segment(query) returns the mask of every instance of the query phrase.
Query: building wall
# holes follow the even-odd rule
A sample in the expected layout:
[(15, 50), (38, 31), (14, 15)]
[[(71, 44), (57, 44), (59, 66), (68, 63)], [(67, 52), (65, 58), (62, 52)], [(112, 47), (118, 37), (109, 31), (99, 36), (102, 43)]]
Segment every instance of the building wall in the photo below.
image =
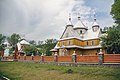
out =
[(74, 52), (75, 51), (77, 55), (98, 55), (100, 49), (80, 49), (70, 48), (68, 49), (59, 49), (59, 55), (61, 56), (72, 55)]
[[(82, 41), (84, 40), (78, 40), (80, 39), (71, 38), (73, 39), (68, 39), (59, 41), (58, 47), (59, 46), (60, 47), (64, 45), (65, 46), (75, 45), (85, 47), (83, 46), (95, 46), (99, 45), (100, 39), (96, 39), (86, 40)], [(92, 40), (94, 43), (94, 45), (92, 45)], [(88, 45), (87, 44), (88, 41)]]
[[(86, 50), (82, 49), (76, 49), (75, 51), (77, 55), (97, 55), (99, 53), (99, 49), (84, 49)], [(71, 52), (70, 54), (72, 54)]]
[(83, 53), (85, 55), (98, 55), (99, 51), (99, 49), (91, 49), (89, 50), (84, 50)]
[[(81, 40), (74, 38), (70, 39), (68, 39), (59, 41), (58, 46), (59, 47), (66, 46), (70, 46), (74, 45), (83, 47), (88, 46), (95, 46), (99, 45), (100, 39), (95, 39), (85, 40)], [(75, 52), (73, 51), (76, 51), (77, 55), (96, 55), (99, 51), (99, 49), (80, 49), (74, 48), (70, 48), (68, 49), (59, 49), (59, 55), (63, 56), (66, 55), (71, 55)]]

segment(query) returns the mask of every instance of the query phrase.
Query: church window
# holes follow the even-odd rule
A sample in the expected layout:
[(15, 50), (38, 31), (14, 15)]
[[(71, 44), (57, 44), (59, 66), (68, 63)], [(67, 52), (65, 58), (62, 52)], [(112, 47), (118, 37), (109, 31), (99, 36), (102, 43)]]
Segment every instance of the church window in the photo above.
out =
[(92, 46), (94, 46), (94, 41), (92, 41)]
[(82, 34), (82, 30), (80, 30), (80, 34)]
[(88, 40), (86, 43), (86, 46), (88, 46)]
[(64, 40), (62, 43), (62, 46), (64, 46)]
[(71, 41), (69, 39), (68, 41), (68, 45), (71, 45)]

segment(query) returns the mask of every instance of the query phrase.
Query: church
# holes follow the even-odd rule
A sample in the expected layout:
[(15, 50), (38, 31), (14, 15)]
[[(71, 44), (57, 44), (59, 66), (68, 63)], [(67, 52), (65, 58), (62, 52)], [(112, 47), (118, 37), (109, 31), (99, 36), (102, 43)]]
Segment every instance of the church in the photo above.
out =
[(102, 31), (99, 24), (97, 22), (95, 17), (92, 25), (92, 26), (88, 28), (83, 22), (80, 17), (80, 16), (77, 17), (77, 21), (75, 25), (72, 24), (72, 21), (70, 16), (69, 15), (69, 20), (66, 26), (65, 25), (65, 29), (57, 43), (55, 47), (53, 48), (55, 49), (50, 50), (54, 53), (56, 53), (60, 56), (72, 55), (74, 51), (75, 51), (77, 55), (97, 55), (101, 47), (101, 45), (100, 42), (101, 44), (100, 38), (102, 34)]

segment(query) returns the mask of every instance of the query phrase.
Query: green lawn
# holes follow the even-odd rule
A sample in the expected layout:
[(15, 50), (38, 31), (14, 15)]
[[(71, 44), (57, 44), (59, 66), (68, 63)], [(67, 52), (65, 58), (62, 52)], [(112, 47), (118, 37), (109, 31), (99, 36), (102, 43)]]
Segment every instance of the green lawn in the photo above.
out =
[(23, 62), (0, 62), (0, 75), (3, 75), (11, 79), (12, 80), (120, 80), (120, 68), (109, 68), (93, 67), (72, 67), (58, 66), (43, 64)]

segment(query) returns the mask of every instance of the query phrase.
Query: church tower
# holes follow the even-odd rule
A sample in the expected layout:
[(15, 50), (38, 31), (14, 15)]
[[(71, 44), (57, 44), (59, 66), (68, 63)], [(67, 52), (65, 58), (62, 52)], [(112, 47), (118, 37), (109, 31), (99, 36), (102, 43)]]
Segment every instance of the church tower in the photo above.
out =
[(73, 33), (74, 35), (73, 30), (73, 25), (71, 19), (71, 14), (69, 14), (69, 19), (67, 23), (64, 31), (61, 37), (62, 38), (73, 37)]
[(99, 25), (96, 20), (96, 18), (94, 18), (94, 21), (92, 27), (93, 31), (95, 32), (99, 29)]
[(74, 29), (78, 34), (79, 32), (79, 34), (82, 38), (83, 36), (86, 32), (88, 29), (86, 26), (87, 25), (84, 25), (80, 18), (80, 16), (78, 16), (78, 20), (74, 27)]

